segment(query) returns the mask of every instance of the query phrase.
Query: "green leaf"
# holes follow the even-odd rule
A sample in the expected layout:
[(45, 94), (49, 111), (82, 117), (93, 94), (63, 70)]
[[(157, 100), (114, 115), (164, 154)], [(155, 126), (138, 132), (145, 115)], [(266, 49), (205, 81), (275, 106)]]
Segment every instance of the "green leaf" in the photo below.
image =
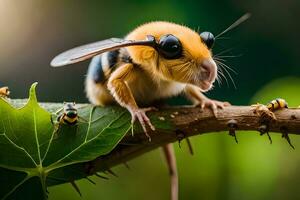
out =
[[(78, 109), (79, 116), (83, 119), (74, 126), (66, 125), (58, 125), (58, 132), (55, 125), (51, 122), (53, 117), (51, 113), (38, 104), (35, 92), (36, 83), (31, 86), (28, 102), (22, 108), (15, 108), (6, 100), (0, 98), (0, 168), (1, 178), (0, 199), (47, 199), (47, 184), (55, 181), (60, 178), (51, 174), (57, 170), (73, 164), (85, 162), (92, 160), (111, 151), (131, 128), (129, 113), (125, 109), (118, 107), (108, 107), (102, 108), (85, 105)], [(52, 112), (56, 109), (61, 108), (63, 104), (58, 104), (48, 109)], [(82, 169), (81, 173), (85, 173)]]

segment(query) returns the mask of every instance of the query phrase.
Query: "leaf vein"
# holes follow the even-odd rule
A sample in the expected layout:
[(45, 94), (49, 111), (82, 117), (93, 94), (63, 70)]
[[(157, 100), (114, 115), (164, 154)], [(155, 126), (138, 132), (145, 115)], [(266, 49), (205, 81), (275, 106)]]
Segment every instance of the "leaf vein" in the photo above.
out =
[(5, 199), (8, 197), (10, 196), (8, 195), (10, 195), (19, 187), (30, 178), (32, 177), (29, 175), (27, 175), (24, 179), (17, 184), (14, 188), (11, 189), (13, 190), (11, 190), (7, 193), (6, 194), (2, 199), (4, 200)]
[(37, 126), (36, 115), (36, 111), (33, 107), (33, 111), (34, 125), (34, 129), (35, 139), (37, 147), (39, 162), (40, 166), (42, 163), (42, 161), (40, 152), (39, 143), (38, 137)]
[(89, 120), (88, 126), (85, 138), (85, 141), (84, 142), (88, 141), (87, 140), (90, 129), (91, 123), (92, 114), (94, 109), (94, 107), (93, 107), (90, 109)]
[(47, 167), (49, 170), (49, 171), (54, 169), (58, 167), (53, 167), (63, 160), (67, 158), (79, 149), (84, 145), (92, 141), (101, 135), (104, 131), (105, 130), (110, 127), (110, 125), (117, 121), (118, 119), (124, 115), (127, 111), (125, 111), (123, 112), (116, 118), (110, 123), (99, 132), (96, 136), (85, 142), (84, 142), (74, 149), (69, 153), (58, 160)]
[(37, 166), (37, 164), (33, 158), (27, 151), (25, 148), (21, 147), (15, 143), (4, 133), (3, 135), (12, 145), (21, 150), (24, 151), (25, 154), (31, 159), (35, 166)]

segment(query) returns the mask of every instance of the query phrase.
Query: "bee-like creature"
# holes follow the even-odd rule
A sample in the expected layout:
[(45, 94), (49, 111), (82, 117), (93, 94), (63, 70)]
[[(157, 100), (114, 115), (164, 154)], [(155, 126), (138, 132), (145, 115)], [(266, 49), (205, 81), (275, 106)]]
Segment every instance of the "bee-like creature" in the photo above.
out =
[(280, 110), (278, 109), (288, 108), (288, 104), (285, 100), (281, 98), (278, 98), (273, 100), (267, 104), (267, 108), (271, 111)]
[(7, 87), (1, 87), (0, 90), (0, 97), (8, 97), (10, 94), (9, 88)]
[[(183, 93), (193, 102), (202, 108), (207, 107), (211, 109), (215, 115), (220, 107), (220, 109), (231, 104), (225, 102), (217, 101), (208, 98), (202, 94), (212, 89), (217, 76), (217, 66), (212, 53), (212, 48), (216, 39), (212, 33), (205, 31), (199, 33), (185, 26), (163, 21), (158, 21), (144, 24), (138, 27), (131, 32), (123, 39), (117, 38), (113, 38), (81, 46), (67, 51), (59, 55), (52, 60), (51, 65), (57, 67), (72, 64), (92, 58), (87, 74), (85, 84), (85, 88), (88, 98), (92, 104), (103, 106), (116, 102), (127, 109), (131, 114), (132, 122), (139, 121), (146, 135), (150, 139), (148, 132), (148, 128), (155, 130), (155, 128), (146, 114), (147, 111), (153, 110), (149, 105), (155, 101), (177, 95)], [(170, 169), (172, 184), (172, 200), (178, 199), (177, 193), (178, 185), (175, 157), (172, 149), (172, 145), (166, 145), (166, 155)], [(236, 26), (251, 16), (247, 13), (220, 34), (222, 34)]]
[(212, 33), (206, 32), (198, 33), (187, 27), (172, 23), (166, 22), (152, 22), (143, 25), (137, 28), (130, 33), (123, 39), (114, 38), (97, 42), (72, 49), (61, 54), (52, 60), (51, 65), (56, 67), (70, 64), (93, 58), (89, 67), (86, 80), (86, 89), (87, 95), (91, 103), (102, 106), (110, 104), (115, 101), (124, 107), (128, 109), (132, 116), (132, 122), (138, 120), (147, 136), (147, 126), (154, 131), (155, 128), (145, 113), (152, 108), (141, 108), (138, 106), (146, 106), (157, 100), (177, 95), (184, 92), (188, 98), (202, 107), (209, 107), (216, 113), (218, 108), (222, 108), (229, 104), (209, 99), (202, 94), (212, 88), (217, 76), (217, 66), (213, 58), (211, 49), (212, 49), (215, 39)]
[[(157, 100), (174, 96), (183, 93), (192, 101), (204, 108), (205, 107), (211, 108), (215, 114), (218, 108), (223, 108), (229, 104), (204, 97), (202, 93), (208, 91), (212, 88), (217, 76), (217, 66), (213, 58), (212, 49), (215, 39), (212, 33), (206, 32), (198, 33), (187, 27), (172, 23), (166, 22), (152, 22), (143, 25), (137, 28), (130, 33), (123, 39), (112, 38), (72, 49), (59, 55), (52, 60), (51, 65), (56, 67), (79, 62), (93, 57), (89, 67), (85, 84), (87, 96), (92, 104), (103, 106), (116, 102), (120, 105), (128, 109), (131, 114), (133, 123), (138, 119), (147, 137), (150, 139), (147, 128), (155, 130), (155, 128), (146, 114), (147, 111), (151, 111), (152, 107), (146, 107), (142, 108), (139, 106), (147, 106)], [(172, 200), (178, 200), (178, 182), (176, 165), (174, 151), (171, 144), (164, 147), (171, 176)], [(64, 113), (59, 120), (63, 122), (68, 121), (69, 117)]]
[(62, 124), (73, 125), (77, 124), (79, 118), (77, 109), (75, 103), (65, 103), (63, 109), (62, 108), (62, 113), (58, 115), (57, 120), (57, 121), (60, 125)]

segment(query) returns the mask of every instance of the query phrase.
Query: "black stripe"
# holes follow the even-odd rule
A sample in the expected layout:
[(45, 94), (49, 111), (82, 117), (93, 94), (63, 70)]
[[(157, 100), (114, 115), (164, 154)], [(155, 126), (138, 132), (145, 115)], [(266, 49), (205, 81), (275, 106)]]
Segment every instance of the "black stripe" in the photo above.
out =
[(73, 107), (69, 107), (64, 110), (66, 111), (77, 111), (77, 109)]
[(64, 123), (68, 124), (69, 125), (75, 125), (77, 122), (77, 120), (73, 121), (75, 122), (70, 122), (65, 119), (63, 119)]
[(109, 68), (113, 68), (118, 61), (119, 51), (120, 50), (114, 50), (116, 51), (111, 51), (107, 53), (107, 58), (109, 66)]
[(278, 108), (281, 108), (281, 104), (279, 99), (276, 99), (277, 105), (278, 103)]
[(99, 56), (95, 56), (90, 63), (87, 76), (94, 81), (96, 82), (94, 83), (100, 83), (105, 81), (105, 76), (102, 68), (101, 55), (97, 55)]

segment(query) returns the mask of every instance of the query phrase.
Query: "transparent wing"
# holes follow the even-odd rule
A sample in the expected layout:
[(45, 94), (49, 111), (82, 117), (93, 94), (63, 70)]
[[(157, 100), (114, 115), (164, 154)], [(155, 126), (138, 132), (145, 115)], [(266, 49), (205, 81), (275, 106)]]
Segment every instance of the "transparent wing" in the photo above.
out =
[(122, 48), (122, 47), (138, 45), (150, 46), (154, 46), (155, 45), (155, 41), (151, 40), (143, 40), (139, 41), (127, 40), (116, 38), (112, 38), (105, 40), (96, 42), (77, 47), (74, 48), (64, 52), (55, 57), (51, 62), (51, 66), (55, 67), (59, 67), (62, 66), (79, 62), (93, 57), (99, 54), (101, 54), (105, 52), (114, 50)]

